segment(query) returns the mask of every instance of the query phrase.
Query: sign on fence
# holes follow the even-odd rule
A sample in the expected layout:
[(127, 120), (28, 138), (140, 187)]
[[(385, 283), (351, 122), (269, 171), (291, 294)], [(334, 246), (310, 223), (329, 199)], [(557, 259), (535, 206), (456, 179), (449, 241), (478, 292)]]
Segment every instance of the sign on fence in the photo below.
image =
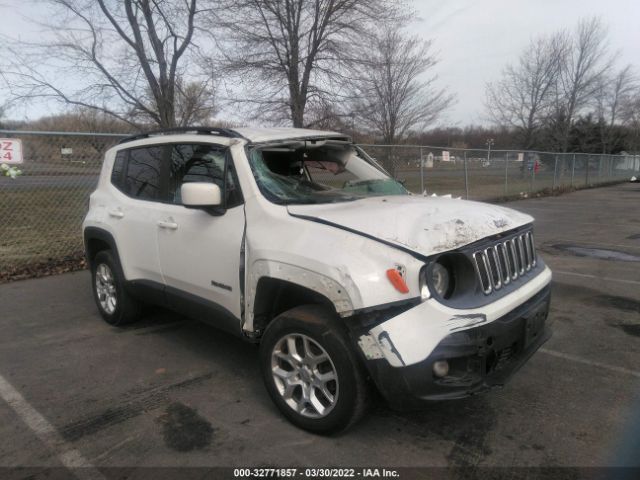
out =
[(449, 162), (450, 160), (450, 152), (448, 151), (442, 151), (442, 161)]
[(73, 153), (73, 149), (71, 148), (61, 148), (61, 155), (72, 155)]
[(6, 138), (0, 138), (0, 163), (11, 164), (20, 164), (23, 162), (22, 147), (21, 139)]

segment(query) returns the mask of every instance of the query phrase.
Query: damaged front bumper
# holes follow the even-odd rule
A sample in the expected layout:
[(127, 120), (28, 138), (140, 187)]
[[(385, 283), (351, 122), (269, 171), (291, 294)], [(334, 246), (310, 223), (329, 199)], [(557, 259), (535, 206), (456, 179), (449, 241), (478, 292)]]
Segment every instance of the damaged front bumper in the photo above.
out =
[[(421, 304), (369, 330), (367, 334), (358, 336), (358, 344), (370, 374), (381, 393), (395, 409), (416, 408), (426, 401), (459, 398), (471, 395), (505, 383), (552, 334), (546, 325), (549, 310), (551, 273), (546, 269), (521, 290), (499, 300), (481, 312), (467, 312), (463, 315), (456, 314), (445, 307)], [(519, 306), (507, 310), (507, 304)], [(522, 301), (514, 302), (517, 297), (525, 297)], [(439, 317), (438, 312), (449, 318)]]

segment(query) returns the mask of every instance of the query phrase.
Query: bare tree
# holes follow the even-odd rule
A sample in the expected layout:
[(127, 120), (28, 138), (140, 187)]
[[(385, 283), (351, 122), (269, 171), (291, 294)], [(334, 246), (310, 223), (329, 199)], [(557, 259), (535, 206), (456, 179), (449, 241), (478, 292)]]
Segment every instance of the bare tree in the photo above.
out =
[(576, 29), (571, 36), (565, 35), (567, 43), (567, 50), (556, 90), (555, 110), (554, 114), (559, 149), (567, 151), (572, 126), (576, 118), (585, 107), (592, 103), (604, 79), (611, 69), (613, 64), (613, 57), (609, 54), (607, 42), (607, 30), (601, 19), (595, 17), (579, 21)]
[(530, 150), (534, 145), (537, 134), (542, 127), (552, 105), (554, 88), (558, 81), (566, 52), (566, 43), (562, 34), (557, 34), (547, 37), (539, 37), (532, 40), (515, 65), (507, 65), (504, 69), (500, 80), (486, 84), (486, 106), (493, 121), (497, 124), (515, 129), (521, 138), (522, 146)]
[(179, 80), (176, 85), (177, 92), (176, 105), (176, 118), (179, 125), (183, 126), (201, 124), (208, 124), (217, 111), (215, 88), (213, 83), (215, 77), (211, 77), (209, 80), (196, 82), (194, 81), (185, 83)]
[(627, 65), (616, 73), (612, 78), (606, 78), (600, 86), (596, 94), (596, 111), (601, 131), (600, 134), (602, 141), (602, 153), (609, 153), (612, 146), (616, 140), (616, 136), (622, 133), (620, 129), (615, 126), (621, 122), (623, 111), (623, 106), (630, 103), (629, 99), (636, 93), (638, 87), (637, 80), (635, 76), (631, 65)]
[(202, 13), (197, 7), (197, 0), (172, 1), (166, 0), (48, 0), (45, 11), (48, 16), (56, 15), (54, 20), (41, 24), (48, 34), (45, 41), (34, 43), (17, 43), (9, 48), (9, 53), (14, 60), (4, 67), (5, 79), (15, 99), (53, 99), (72, 105), (100, 111), (132, 124), (151, 122), (162, 127), (171, 127), (179, 123), (189, 123), (205, 103), (210, 102), (210, 85), (201, 78), (195, 78), (190, 67), (190, 51), (193, 47), (196, 16)]
[(621, 106), (621, 117), (623, 124), (628, 130), (628, 146), (631, 152), (636, 153), (640, 153), (640, 87), (637, 87), (636, 89), (623, 99)]
[(423, 129), (435, 121), (454, 101), (454, 97), (445, 89), (436, 87), (436, 76), (432, 73), (439, 60), (431, 53), (432, 46), (431, 41), (426, 41), (414, 36), (407, 35), (392, 22), (382, 25), (369, 39), (369, 49), (363, 49), (364, 54), (356, 64), (351, 75), (354, 79), (353, 108), (361, 124), (380, 136), (385, 144), (395, 144), (413, 129)]
[[(210, 78), (187, 82), (185, 83), (181, 77), (177, 78), (175, 86), (174, 113), (176, 126), (192, 126), (197, 125), (210, 124), (214, 115), (218, 110), (218, 106), (215, 100), (216, 96), (214, 81), (215, 77), (211, 76)], [(131, 120), (143, 123), (148, 121), (148, 116), (147, 112), (138, 108), (134, 108), (128, 113)], [(148, 89), (144, 98), (147, 103), (153, 104), (154, 98), (152, 91)]]
[(345, 112), (340, 108), (340, 104), (330, 99), (321, 99), (318, 101), (314, 102), (306, 109), (305, 116), (305, 127), (310, 128), (317, 128), (327, 130), (345, 131), (348, 130), (353, 133), (355, 126), (355, 115), (351, 112)]
[(223, 63), (224, 71), (233, 77), (234, 87), (243, 86), (241, 97), (236, 96), (234, 100), (247, 104), (257, 116), (268, 117), (273, 123), (288, 120), (296, 127), (305, 127), (305, 113), (312, 103), (322, 104), (331, 96), (342, 79), (343, 65), (350, 60), (352, 43), (364, 30), (368, 22), (373, 18), (394, 16), (396, 12), (390, 8), (397, 3), (387, 0), (234, 0), (220, 6), (220, 17), (212, 20), (223, 29), (216, 38), (224, 56)]

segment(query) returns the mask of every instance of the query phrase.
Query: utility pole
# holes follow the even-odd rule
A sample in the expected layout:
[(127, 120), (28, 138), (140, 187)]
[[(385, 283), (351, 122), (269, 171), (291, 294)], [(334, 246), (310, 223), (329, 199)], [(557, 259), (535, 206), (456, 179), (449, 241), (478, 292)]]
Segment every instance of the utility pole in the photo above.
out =
[(464, 154), (464, 174), (465, 188), (466, 198), (468, 201), (469, 197), (469, 192), (468, 171), (467, 151), (465, 149)]
[(494, 143), (494, 139), (492, 138), (490, 138), (486, 140), (486, 145), (488, 146), (487, 163), (491, 162), (490, 161), (491, 155), (491, 148)]
[(507, 197), (508, 195), (508, 168), (509, 152), (505, 152), (505, 167), (504, 188), (504, 196)]
[(421, 186), (421, 190), (420, 194), (423, 195), (425, 191), (424, 186), (424, 164), (423, 149), (424, 148), (420, 147), (420, 170)]

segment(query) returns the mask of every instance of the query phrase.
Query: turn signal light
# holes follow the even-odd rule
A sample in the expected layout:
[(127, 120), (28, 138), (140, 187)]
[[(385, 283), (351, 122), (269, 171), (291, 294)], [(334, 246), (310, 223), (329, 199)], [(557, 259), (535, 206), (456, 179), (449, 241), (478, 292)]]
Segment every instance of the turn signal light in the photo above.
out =
[(409, 289), (404, 279), (400, 273), (397, 269), (392, 268), (387, 270), (386, 273), (387, 277), (396, 290), (404, 294), (409, 293)]

